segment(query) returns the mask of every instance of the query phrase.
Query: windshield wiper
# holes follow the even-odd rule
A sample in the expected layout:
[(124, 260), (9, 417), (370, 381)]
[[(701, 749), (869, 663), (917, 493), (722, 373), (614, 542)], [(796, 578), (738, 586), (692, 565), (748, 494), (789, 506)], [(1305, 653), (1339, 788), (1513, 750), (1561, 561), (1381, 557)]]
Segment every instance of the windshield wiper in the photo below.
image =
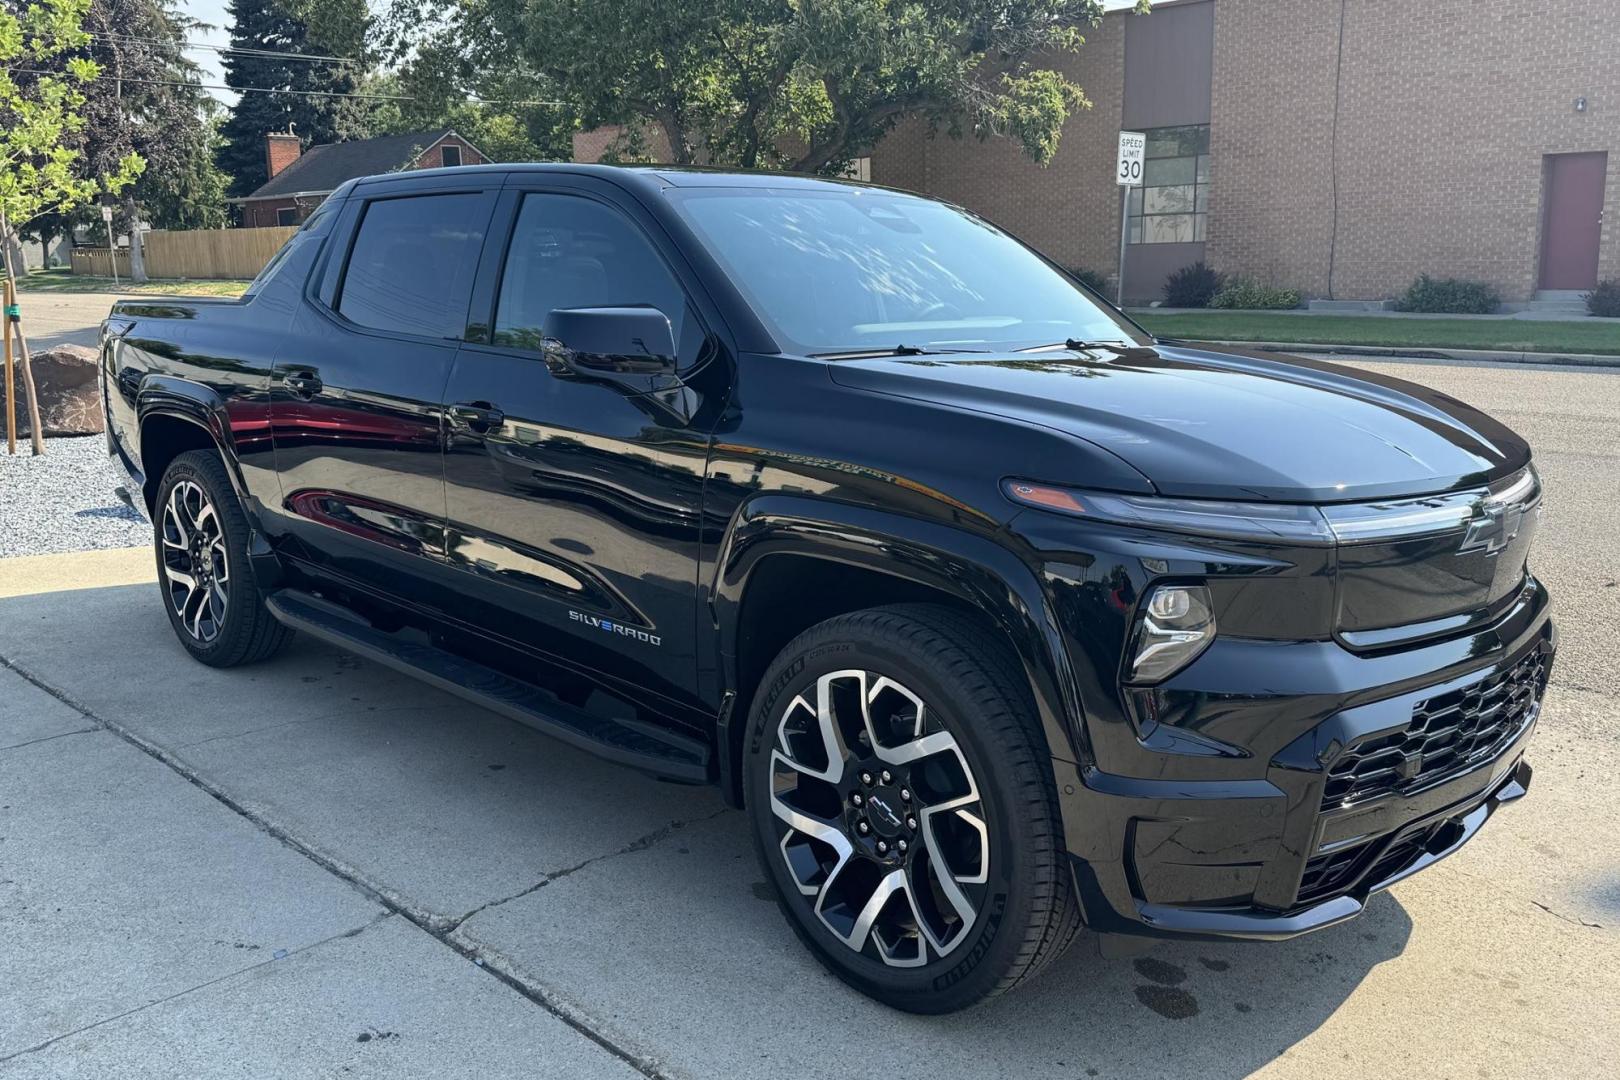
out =
[(1099, 341), (1087, 341), (1070, 338), (1063, 341), (1019, 350), (1023, 353), (1046, 351), (1059, 348), (1064, 348), (1076, 351), (1105, 351), (1110, 352), (1123, 359), (1148, 359), (1157, 358), (1159, 354), (1151, 347), (1119, 342)]
[(907, 344), (900, 344), (892, 347), (886, 347), (810, 353), (810, 357), (833, 360), (928, 355), (982, 351), (956, 348), (946, 349), (930, 349)]

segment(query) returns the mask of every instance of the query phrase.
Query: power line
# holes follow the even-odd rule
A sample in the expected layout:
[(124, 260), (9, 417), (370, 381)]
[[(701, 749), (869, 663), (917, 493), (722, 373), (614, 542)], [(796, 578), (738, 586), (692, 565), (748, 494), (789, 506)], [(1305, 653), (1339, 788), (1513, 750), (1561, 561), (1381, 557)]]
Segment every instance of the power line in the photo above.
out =
[(91, 37), (106, 43), (160, 45), (181, 49), (207, 50), (223, 54), (231, 54), (267, 58), (297, 60), (311, 62), (344, 63), (365, 66), (365, 61), (354, 58), (232, 46), (220, 46), (202, 42), (182, 41), (118, 34), (109, 32), (91, 31)]
[[(300, 96), (413, 102), (423, 100), (415, 96), (403, 95), (287, 89), (259, 87), (234, 87), (224, 84), (211, 84), (181, 80), (159, 80), (124, 77), (121, 81), (138, 85), (171, 86), (246, 93), (289, 94)], [(570, 102), (546, 100), (501, 100), (497, 101), (469, 98), (467, 102), (476, 105), (568, 107)], [(56, 76), (63, 73), (48, 70), (21, 68), (6, 68), (7, 71), (26, 74)]]

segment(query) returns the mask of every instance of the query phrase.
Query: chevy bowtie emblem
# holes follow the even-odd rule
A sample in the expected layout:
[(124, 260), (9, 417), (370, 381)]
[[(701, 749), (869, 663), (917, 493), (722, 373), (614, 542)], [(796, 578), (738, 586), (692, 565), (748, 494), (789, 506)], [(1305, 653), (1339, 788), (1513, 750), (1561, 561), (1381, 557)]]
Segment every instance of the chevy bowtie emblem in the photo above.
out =
[(1518, 536), (1525, 510), (1522, 505), (1486, 505), (1481, 509), (1481, 515), (1471, 522), (1459, 551), (1465, 553), (1481, 552), (1488, 556), (1495, 556)]

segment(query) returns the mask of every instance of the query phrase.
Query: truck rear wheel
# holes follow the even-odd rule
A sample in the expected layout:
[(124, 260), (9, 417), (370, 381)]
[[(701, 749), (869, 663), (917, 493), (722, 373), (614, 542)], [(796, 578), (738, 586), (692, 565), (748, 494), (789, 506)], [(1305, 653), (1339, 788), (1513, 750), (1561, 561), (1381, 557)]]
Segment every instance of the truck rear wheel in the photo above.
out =
[(745, 794), (759, 856), (789, 922), (824, 965), (850, 985), (896, 1008), (929, 1014), (953, 1011), (1013, 988), (1063, 951), (1077, 933), (1079, 913), (1065, 852), (1048, 750), (1015, 667), (999, 640), (946, 607), (907, 605), (856, 612), (820, 623), (789, 643), (766, 672), (750, 712), (745, 770)]
[(152, 516), (159, 586), (172, 627), (181, 643), (194, 658), (213, 667), (232, 667), (270, 657), (292, 636), (290, 630), (270, 616), (256, 583), (246, 550), (249, 528), (218, 453), (199, 450), (178, 455), (164, 474)]

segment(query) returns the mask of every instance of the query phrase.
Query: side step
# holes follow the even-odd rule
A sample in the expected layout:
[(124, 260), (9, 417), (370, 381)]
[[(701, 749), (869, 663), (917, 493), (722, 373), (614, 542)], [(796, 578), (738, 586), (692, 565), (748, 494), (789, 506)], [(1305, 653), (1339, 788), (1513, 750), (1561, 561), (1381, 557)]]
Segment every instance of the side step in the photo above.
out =
[(674, 781), (700, 784), (709, 781), (709, 748), (704, 743), (636, 720), (605, 718), (564, 702), (545, 690), (442, 649), (375, 628), (354, 613), (303, 591), (283, 589), (266, 596), (266, 605), (277, 620), (311, 636), (397, 670), (599, 756)]

